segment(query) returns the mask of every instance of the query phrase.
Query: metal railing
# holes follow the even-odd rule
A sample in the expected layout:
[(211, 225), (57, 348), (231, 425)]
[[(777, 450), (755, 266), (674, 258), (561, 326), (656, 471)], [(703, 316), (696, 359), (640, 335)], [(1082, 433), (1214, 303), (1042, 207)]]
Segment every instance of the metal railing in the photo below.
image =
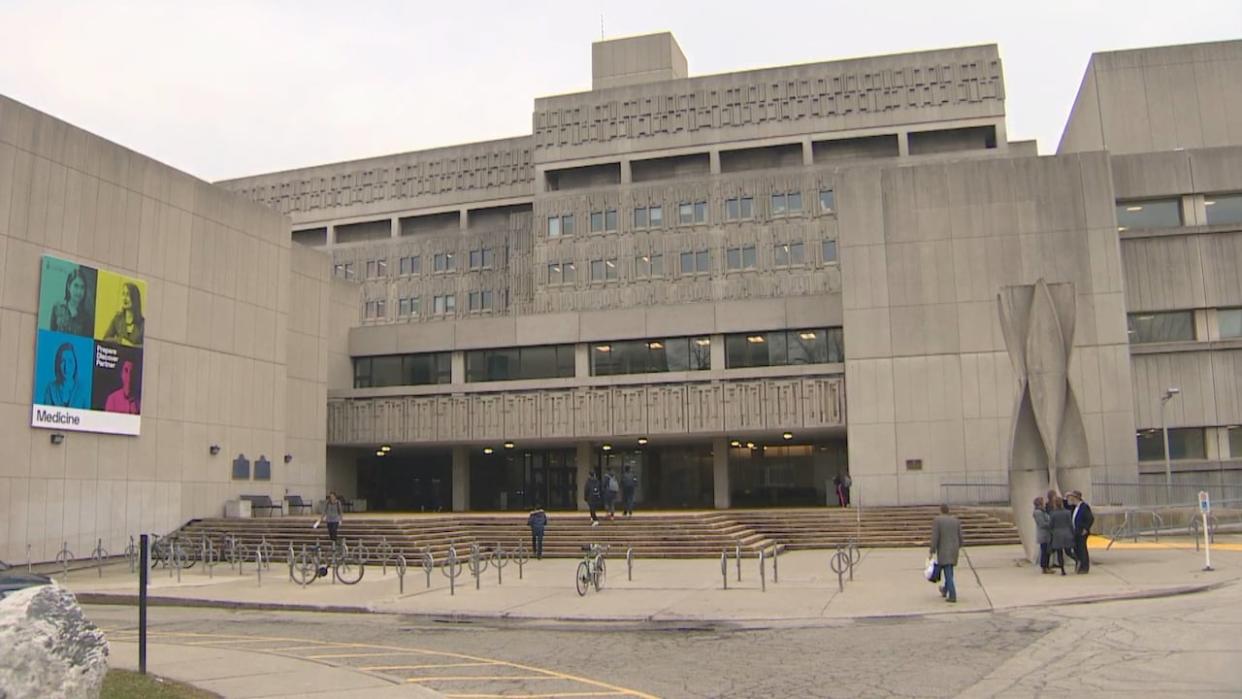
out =
[(1112, 505), (1142, 508), (1159, 507), (1197, 507), (1198, 493), (1202, 491), (1209, 493), (1214, 506), (1219, 503), (1242, 501), (1242, 484), (1175, 483), (1171, 485), (1163, 483), (1127, 482), (1094, 482), (1092, 488), (1092, 504), (1097, 506), (1102, 505)]
[(1008, 505), (1010, 499), (1009, 486), (1008, 482), (997, 482), (993, 481), (983, 482), (956, 481), (941, 483), (941, 502), (950, 505)]

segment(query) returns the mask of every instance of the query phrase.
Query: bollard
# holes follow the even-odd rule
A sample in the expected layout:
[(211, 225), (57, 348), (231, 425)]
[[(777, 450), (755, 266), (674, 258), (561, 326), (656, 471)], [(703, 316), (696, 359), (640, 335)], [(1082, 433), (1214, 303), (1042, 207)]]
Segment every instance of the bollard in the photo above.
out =
[(766, 582), (765, 559), (765, 553), (762, 547), (759, 551), (759, 575), (761, 582), (761, 591), (766, 592)]
[(741, 583), (742, 577), (741, 552), (741, 545), (735, 545), (735, 555), (736, 569), (737, 581)]
[(771, 557), (773, 570), (773, 582), (778, 584), (779, 580), (778, 567), (779, 549), (778, 545), (773, 544)]
[(456, 578), (462, 574), (462, 569), (463, 565), (458, 559), (455, 546), (450, 546), (445, 562), (441, 567), (442, 574), (449, 578), (450, 584), (450, 594), (455, 596), (455, 584)]
[(626, 553), (627, 571), (627, 581), (632, 581), (633, 552), (633, 547), (629, 546)]
[(528, 561), (529, 559), (524, 547), (524, 543), (519, 542), (514, 552), (510, 556), (511, 560), (516, 563), (519, 571), (519, 579), (524, 579), (524, 566)]
[(503, 580), (502, 571), (503, 567), (507, 565), (509, 561), (507, 560), (506, 555), (500, 543), (498, 542), (491, 558), (492, 565), (496, 568), (498, 575), (498, 585), (503, 585)]
[(396, 557), (396, 571), (399, 582), (399, 594), (404, 594), (404, 578), (406, 571), (406, 560), (403, 554), (398, 553)]
[(476, 590), (481, 589), (481, 576), (486, 570), (490, 562), (489, 558), (484, 556), (477, 543), (471, 544), (469, 563), (469, 567), (472, 574), (476, 581)]
[(728, 590), (728, 568), (727, 551), (722, 550), (721, 557), (721, 567), (723, 590)]
[(423, 566), (426, 578), (426, 588), (429, 589), (431, 582), (431, 577), (434, 566), (434, 558), (430, 550), (430, 546), (425, 546), (422, 555), (422, 566)]
[(97, 545), (92, 554), (92, 558), (96, 563), (97, 570), (99, 578), (102, 578), (102, 569), (104, 561), (108, 556), (107, 552), (102, 545), (102, 539), (97, 539)]
[(73, 557), (73, 555), (67, 547), (67, 541), (63, 542), (62, 549), (56, 554), (56, 561), (62, 564), (63, 577), (67, 580), (69, 573), (68, 564)]

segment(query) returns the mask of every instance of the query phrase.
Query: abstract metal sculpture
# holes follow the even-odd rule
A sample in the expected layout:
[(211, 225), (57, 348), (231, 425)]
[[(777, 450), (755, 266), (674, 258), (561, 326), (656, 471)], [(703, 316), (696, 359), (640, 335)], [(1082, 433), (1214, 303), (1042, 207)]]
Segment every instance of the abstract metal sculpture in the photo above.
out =
[(1081, 490), (1086, 498), (1090, 498), (1091, 470), (1085, 427), (1069, 377), (1076, 316), (1076, 297), (1072, 283), (1047, 284), (1041, 277), (1035, 284), (1003, 287), (998, 296), (1001, 327), (1019, 385), (1011, 427), (1008, 456), (1010, 499), (1020, 536), (1029, 559), (1038, 552), (1034, 523), (1028, 509), (1034, 498), (1054, 489), (1058, 491)]

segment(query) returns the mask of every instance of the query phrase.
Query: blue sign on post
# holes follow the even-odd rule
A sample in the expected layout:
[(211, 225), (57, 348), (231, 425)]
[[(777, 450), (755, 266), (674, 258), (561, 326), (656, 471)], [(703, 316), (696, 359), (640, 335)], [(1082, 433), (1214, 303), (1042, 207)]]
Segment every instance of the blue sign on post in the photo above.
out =
[(1200, 491), (1198, 496), (1199, 500), (1199, 508), (1202, 514), (1206, 514), (1210, 513), (1210, 504), (1209, 493), (1206, 491)]

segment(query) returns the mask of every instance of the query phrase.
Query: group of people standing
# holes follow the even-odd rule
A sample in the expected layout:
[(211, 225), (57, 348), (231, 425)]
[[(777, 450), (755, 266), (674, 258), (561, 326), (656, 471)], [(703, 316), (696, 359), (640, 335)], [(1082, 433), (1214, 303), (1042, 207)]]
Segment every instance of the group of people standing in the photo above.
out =
[(630, 466), (626, 465), (619, 480), (611, 468), (606, 470), (601, 481), (592, 471), (584, 485), (583, 496), (589, 508), (592, 526), (599, 526), (597, 510), (601, 507), (605, 507), (610, 520), (614, 519), (617, 500), (620, 498), (623, 504), (623, 516), (628, 517), (632, 516), (638, 481)]
[(1087, 574), (1091, 568), (1087, 542), (1094, 520), (1091, 508), (1084, 500), (1081, 491), (1072, 490), (1065, 493), (1064, 498), (1054, 490), (1049, 490), (1046, 497), (1035, 497), (1033, 516), (1036, 525), (1037, 541), (1040, 546), (1040, 565), (1042, 573), (1051, 574), (1055, 572), (1051, 564), (1054, 553), (1062, 576), (1066, 574), (1064, 560), (1067, 554), (1075, 563), (1075, 569), (1078, 574)]

